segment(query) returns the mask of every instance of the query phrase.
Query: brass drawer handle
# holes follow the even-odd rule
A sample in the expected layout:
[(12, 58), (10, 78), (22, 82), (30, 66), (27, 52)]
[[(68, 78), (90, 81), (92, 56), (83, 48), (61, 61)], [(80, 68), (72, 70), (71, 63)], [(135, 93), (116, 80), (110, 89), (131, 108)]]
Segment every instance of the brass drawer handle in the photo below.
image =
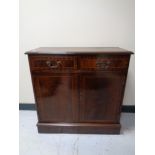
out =
[(112, 63), (109, 61), (105, 61), (107, 62), (96, 62), (96, 66), (100, 68), (105, 69), (109, 68), (109, 65)]
[(52, 69), (56, 69), (60, 67), (61, 65), (61, 61), (46, 61), (47, 66), (51, 68)]

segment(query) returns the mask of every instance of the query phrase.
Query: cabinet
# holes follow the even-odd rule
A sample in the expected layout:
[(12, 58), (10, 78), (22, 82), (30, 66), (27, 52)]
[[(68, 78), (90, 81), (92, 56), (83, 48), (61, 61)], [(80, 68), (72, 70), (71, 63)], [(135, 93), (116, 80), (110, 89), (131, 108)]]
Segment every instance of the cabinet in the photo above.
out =
[(32, 80), (35, 99), (36, 103), (38, 119), (37, 127), (39, 133), (91, 133), (114, 134), (120, 134), (120, 116), (126, 80), (131, 52), (120, 48), (108, 47), (89, 48), (71, 47), (60, 48), (60, 47), (44, 47), (26, 52), (28, 55)]

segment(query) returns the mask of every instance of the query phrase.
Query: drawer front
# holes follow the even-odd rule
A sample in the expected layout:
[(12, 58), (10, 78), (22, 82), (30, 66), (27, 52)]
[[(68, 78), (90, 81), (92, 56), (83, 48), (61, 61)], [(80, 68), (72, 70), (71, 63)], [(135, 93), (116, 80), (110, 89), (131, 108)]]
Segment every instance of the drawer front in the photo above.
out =
[(130, 56), (81, 56), (79, 60), (79, 68), (82, 70), (116, 70), (127, 69), (129, 64), (129, 60)]
[(30, 55), (29, 58), (30, 63), (31, 67), (32, 72), (33, 71), (37, 70), (44, 71), (52, 71), (69, 70), (75, 70), (77, 68), (77, 64), (76, 57), (72, 56), (36, 56)]

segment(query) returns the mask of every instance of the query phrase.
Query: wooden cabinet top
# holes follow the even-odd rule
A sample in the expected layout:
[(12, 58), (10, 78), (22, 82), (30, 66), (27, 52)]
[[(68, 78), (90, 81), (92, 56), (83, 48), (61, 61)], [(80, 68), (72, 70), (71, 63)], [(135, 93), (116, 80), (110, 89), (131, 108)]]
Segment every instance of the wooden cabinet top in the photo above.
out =
[(45, 54), (60, 55), (58, 54), (63, 55), (88, 55), (105, 54), (115, 54), (119, 55), (130, 54), (134, 54), (132, 53), (134, 52), (130, 51), (117, 47), (39, 47), (41, 48), (37, 48), (26, 52), (25, 54)]

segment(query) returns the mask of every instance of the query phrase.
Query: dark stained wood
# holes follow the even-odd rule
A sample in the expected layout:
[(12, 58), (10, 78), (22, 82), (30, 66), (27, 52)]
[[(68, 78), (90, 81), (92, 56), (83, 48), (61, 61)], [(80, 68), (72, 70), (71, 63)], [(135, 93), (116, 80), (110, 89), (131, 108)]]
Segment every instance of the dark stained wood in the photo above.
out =
[[(31, 75), (37, 110), (38, 119), (38, 123), (37, 125), (39, 133), (91, 133), (120, 134), (120, 119), (121, 107), (123, 100), (125, 86), (131, 52), (118, 48), (40, 48), (29, 52), (28, 51)], [(57, 55), (55, 51), (59, 52)]]
[(76, 57), (70, 56), (55, 56), (39, 55), (31, 55), (29, 61), (30, 59), (30, 65), (31, 63), (32, 70), (36, 70), (49, 71), (66, 70), (73, 70), (77, 68), (77, 64)]
[(88, 55), (109, 54), (116, 54), (120, 55), (133, 54), (133, 52), (117, 47), (42, 47), (32, 50), (26, 52), (26, 54), (50, 54), (55, 55), (53, 54), (58, 55)]
[(79, 64), (80, 65), (80, 69), (85, 70), (114, 70), (127, 69), (128, 67), (129, 60), (129, 56), (127, 55), (120, 56), (118, 55), (107, 55), (103, 54), (105, 55), (91, 56), (81, 56)]
[(61, 75), (53, 74), (49, 76), (41, 76), (43, 75), (38, 76), (34, 76), (33, 78), (35, 82), (36, 88), (37, 86), (36, 95), (38, 103), (38, 107), (40, 110), (38, 111), (40, 119), (40, 122), (74, 122), (78, 121), (77, 118), (77, 110), (78, 106), (76, 102), (77, 93), (78, 90), (76, 84), (76, 76), (74, 79), (74, 75)]
[(72, 133), (89, 134), (120, 134), (120, 130), (121, 126), (120, 124), (110, 124), (88, 123), (38, 123), (37, 125), (39, 134), (40, 133)]
[(114, 123), (118, 123), (119, 121), (117, 117), (119, 110), (119, 105), (121, 101), (121, 97), (123, 88), (125, 81), (125, 77), (122, 73), (116, 72), (97, 72), (93, 73), (84, 73), (80, 75), (80, 121), (85, 122), (101, 122), (110, 121)]

